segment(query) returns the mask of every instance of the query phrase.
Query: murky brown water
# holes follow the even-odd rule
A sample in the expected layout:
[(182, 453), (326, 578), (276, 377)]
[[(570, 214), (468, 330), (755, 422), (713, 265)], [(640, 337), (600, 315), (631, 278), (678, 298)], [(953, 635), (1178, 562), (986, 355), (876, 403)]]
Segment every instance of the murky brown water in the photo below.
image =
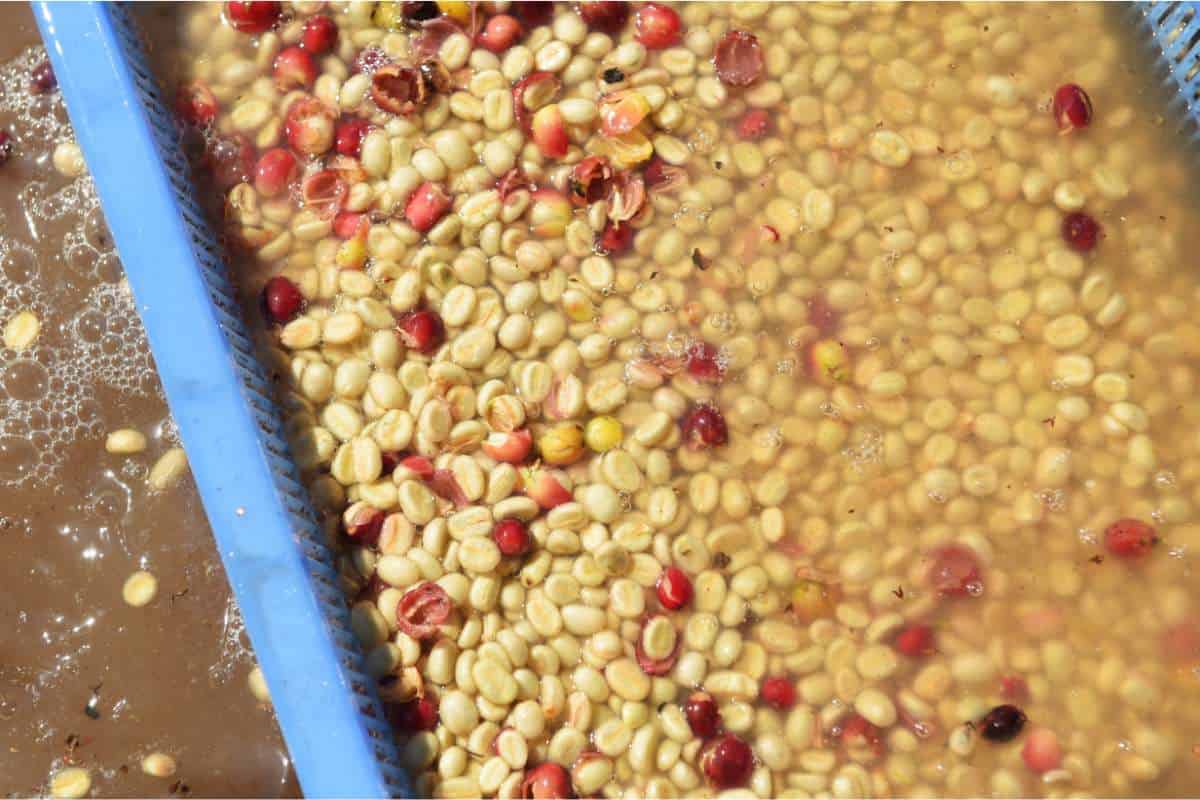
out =
[[(1185, 161), (1163, 143), (1158, 108), (1139, 99), (1150, 79), (1128, 55), (1126, 24), (1097, 4), (648, 4), (558, 5), (529, 25), (485, 4), (474, 19), (466, 4), (296, 4), (250, 8), (208, 3), (184, 11), (183, 81), (194, 81), (191, 114), (232, 153), (238, 135), (262, 152), (253, 181), (227, 175), (227, 231), (278, 276), (278, 344), (291, 362), (291, 409), (312, 490), (325, 500), (330, 522), (351, 501), (352, 568), (365, 584), (356, 632), (386, 679), (410, 674), (438, 715), (396, 714), (403, 751), (431, 796), (511, 795), (524, 781), (557, 782), (578, 796), (711, 796), (717, 788), (748, 787), (756, 796), (1175, 796), (1196, 790), (1200, 633), (1194, 565), (1198, 545), (1197, 330), (1189, 309), (1200, 295), (1184, 244), (1195, 219)], [(502, 463), (530, 461), (532, 438), (542, 465), (561, 465), (573, 506), (527, 482), (514, 507)], [(461, 484), (456, 515), (402, 458), (415, 451)], [(725, 728), (681, 720), (711, 697)], [(366, 522), (385, 518), (406, 533), (375, 541)], [(442, 610), (440, 632), (413, 625), (428, 606)], [(610, 167), (613, 184), (591, 197), (595, 170)], [(288, 193), (288, 158), (308, 175)], [(667, 578), (696, 592), (662, 593)], [(585, 451), (579, 429), (602, 431)], [(354, 124), (374, 126), (357, 145)]]
[[(634, 289), (656, 279), (697, 296), (707, 315), (699, 332), (742, 355), (722, 389), (676, 385), (725, 407), (734, 437), (728, 450), (676, 458), (698, 537), (712, 526), (737, 527), (752, 511), (745, 472), (777, 462), (797, 476), (764, 476), (785, 486), (776, 510), (788, 528), (733, 552), (742, 587), (767, 578), (778, 587), (752, 593), (755, 626), (741, 656), (743, 613), (723, 615), (721, 644), (689, 647), (747, 675), (753, 687), (710, 680), (732, 720), (750, 720), (744, 702), (767, 671), (797, 679), (801, 702), (786, 718), (760, 706), (752, 720), (758, 757), (779, 775), (754, 784), (760, 794), (824, 792), (837, 760), (876, 762), (868, 779), (880, 795), (1192, 794), (1195, 786), (1196, 676), (1194, 553), (1196, 547), (1195, 328), (1182, 298), (1198, 296), (1181, 247), (1195, 209), (1185, 204), (1184, 162), (1159, 153), (1162, 140), (1136, 97), (1145, 80), (1127, 65), (1118, 30), (1092, 6), (905, 7), (850, 24), (831, 12), (694, 6), (682, 11), (686, 27), (723, 33), (734, 15), (791, 64), (777, 88), (793, 102), (778, 123), (788, 141), (746, 147), (719, 129), (694, 161), (691, 207), (660, 197), (605, 306), (615, 316)], [(29, 254), (5, 242), (3, 315), (31, 306), (46, 318), (40, 347), (4, 364), (0, 508), (11, 511), (4, 585), (24, 611), (4, 647), (5, 713), (19, 720), (10, 756), (20, 792), (35, 791), (73, 733), (78, 761), (92, 767), (101, 793), (151, 794), (164, 786), (119, 769), (154, 747), (178, 755), (189, 790), (203, 794), (290, 792), (268, 712), (251, 706), (244, 689), (246, 660), (193, 494), (145, 495), (143, 469), (171, 440), (137, 327), (116, 328), (134, 316), (97, 223), (57, 209), (87, 207), (85, 182), (65, 187), (44, 165), (15, 165), (5, 223), (38, 244)], [(1062, 741), (1064, 770), (1042, 768), (1017, 745), (975, 748), (975, 720), (1024, 686), (1038, 742)], [(808, 308), (797, 343), (821, 334), (817, 299), (840, 314), (837, 357), (804, 379), (766, 368), (798, 347), (780, 333)], [(1039, 98), (1067, 79), (1091, 86), (1100, 113), (1088, 137), (1057, 138)], [(1153, 520), (1167, 544), (1142, 566), (1103, 556), (1096, 533), (1128, 514)], [(728, 261), (733, 221), (772, 225), (759, 255), (778, 242), (811, 264), (763, 258), (746, 272)], [(1060, 213), (1083, 205), (1104, 224), (1105, 239), (1088, 261), (1063, 251)], [(163, 593), (149, 609), (130, 611), (118, 599), (121, 580), (137, 567), (159, 574)], [(103, 453), (101, 433), (125, 425), (156, 433), (148, 454), (124, 461)], [(887, 729), (886, 754), (856, 752), (845, 722), (847, 704)], [(886, 126), (902, 128), (918, 146), (901, 157), (887, 144), (869, 152), (852, 144)], [(883, 632), (909, 622), (936, 635), (937, 648), (906, 648)], [(445, 758), (443, 789), (475, 786), (480, 767)], [(863, 769), (845, 762), (830, 790), (840, 797), (867, 792)], [(727, 566), (705, 556), (688, 567), (724, 598)], [(742, 112), (742, 99), (723, 109), (711, 90), (693, 126)], [(249, 44), (217, 32), (210, 56), (232, 59)], [(811, 621), (797, 607), (825, 580), (832, 589)], [(620, 418), (633, 429), (649, 410), (641, 397)], [(793, 637), (804, 650), (776, 652), (769, 631)], [(538, 762), (553, 754), (539, 728), (531, 737)], [(669, 775), (684, 790), (699, 782), (686, 767)], [(64, 265), (36, 257), (67, 241)], [(345, 30), (369, 27), (361, 13), (338, 17)], [(693, 658), (671, 678), (696, 686)], [(81, 713), (99, 684), (99, 721)], [(583, 698), (595, 728), (612, 715)], [(530, 155), (529, 174), (563, 177)], [(175, 54), (170, 37), (152, 36), (158, 54)], [(653, 519), (674, 536), (688, 520)], [(691, 94), (695, 76), (685, 74), (672, 91)], [(938, 46), (960, 54), (961, 63), (942, 64)], [(727, 212), (721, 229), (697, 208)], [(689, 261), (679, 230), (698, 239)], [(576, 485), (601, 481), (576, 469)], [(843, 52), (845, 63), (809, 51)], [(768, 164), (777, 180), (755, 180)], [(688, 45), (705, 56), (702, 35)]]
[[(299, 791), (271, 712), (255, 702), (246, 685), (253, 662), (191, 479), (166, 492), (150, 493), (144, 480), (149, 466), (175, 439), (144, 337), (86, 177), (72, 181), (56, 173), (48, 158), (54, 144), (70, 136), (58, 94), (30, 103), (24, 75), (42, 56), (31, 14), (24, 5), (9, 5), (0, 35), (0, 125), (16, 138), (15, 155), (0, 172), (0, 320), (30, 308), (41, 318), (42, 332), (35, 346), (19, 354), (0, 348), (0, 724), (0, 796), (24, 796), (42, 792), (50, 772), (71, 761), (92, 770), (94, 796), (297, 796)], [(159, 577), (159, 596), (139, 610), (122, 602), (121, 584), (136, 569), (147, 569)], [(126, 458), (105, 453), (104, 432), (121, 427), (137, 428), (151, 440), (145, 453)], [(156, 749), (175, 756), (180, 769), (174, 778), (152, 778), (140, 772), (140, 758)], [(97, 719), (84, 712), (95, 691)]]

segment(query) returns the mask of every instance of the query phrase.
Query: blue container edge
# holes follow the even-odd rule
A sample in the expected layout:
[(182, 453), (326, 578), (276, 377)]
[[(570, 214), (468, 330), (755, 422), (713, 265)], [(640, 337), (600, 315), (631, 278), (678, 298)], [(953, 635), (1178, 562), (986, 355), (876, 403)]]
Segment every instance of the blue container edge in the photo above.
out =
[[(128, 46), (120, 40), (110, 16), (120, 11), (105, 4), (35, 2), (35, 15), (122, 261), (229, 580), (272, 695), (273, 705), (302, 786), (308, 796), (382, 797), (412, 795), (371, 683), (361, 671), (361, 661), (348, 667), (331, 624), (350, 637), (345, 603), (331, 613), (329, 596), (319, 596), (297, 533), (298, 521), (279, 490), (281, 456), (264, 446), (263, 415), (248, 403), (247, 382), (267, 383), (261, 375), (238, 378), (248, 368), (238, 364), (227, 335), (246, 337), (240, 320), (221, 313), (213, 302), (210, 270), (207, 285), (189, 227), (157, 149), (144, 97), (130, 68)], [(277, 413), (272, 413), (272, 430), (280, 430)]]

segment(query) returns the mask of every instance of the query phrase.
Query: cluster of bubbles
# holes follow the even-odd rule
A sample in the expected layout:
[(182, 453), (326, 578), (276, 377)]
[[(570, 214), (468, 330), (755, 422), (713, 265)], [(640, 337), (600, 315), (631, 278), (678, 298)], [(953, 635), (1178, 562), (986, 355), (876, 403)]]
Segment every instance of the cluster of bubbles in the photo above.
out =
[(758, 447), (768, 450), (777, 450), (783, 447), (785, 440), (782, 431), (778, 426), (771, 425), (767, 426), (762, 426), (756, 429), (754, 435), (754, 441)]
[(249, 646), (243, 619), (240, 610), (231, 596), (227, 601), (222, 618), (222, 634), (220, 640), (220, 651), (218, 657), (209, 669), (210, 680), (215, 686), (227, 683), (241, 667), (253, 658), (253, 653)]
[(874, 427), (866, 427), (860, 431), (855, 442), (842, 449), (842, 454), (856, 470), (862, 470), (870, 465), (881, 463), (883, 458), (884, 444), (883, 432)]
[(8, 130), (22, 149), (35, 145), (45, 146), (48, 155), (50, 145), (70, 136), (71, 130), (61, 96), (56, 92), (37, 94), (29, 92), (30, 72), (47, 58), (45, 48), (39, 45), (28, 48), (15, 58), (0, 65), (0, 109), (13, 121)]
[(86, 175), (65, 183), (51, 170), (49, 153), (56, 143), (72, 136), (59, 92), (38, 95), (28, 92), (28, 74), (45, 56), (44, 48), (34, 47), (0, 67), (0, 112), (11, 121), (7, 127), (22, 155), (38, 165), (38, 177), (24, 185), (17, 194), (20, 218), (0, 220), (6, 235), (0, 239), (0, 324), (27, 309), (41, 322), (41, 334), (33, 346), (19, 353), (0, 347), (0, 487), (12, 488), (43, 483), (54, 477), (78, 439), (101, 437), (104, 425), (95, 389), (103, 385), (123, 396), (143, 396), (158, 391), (148, 345), (103, 218), (94, 185)]
[(1039, 491), (1037, 494), (1039, 500), (1048, 512), (1060, 512), (1066, 510), (1068, 497), (1066, 491), (1061, 489), (1051, 489), (1047, 488)]

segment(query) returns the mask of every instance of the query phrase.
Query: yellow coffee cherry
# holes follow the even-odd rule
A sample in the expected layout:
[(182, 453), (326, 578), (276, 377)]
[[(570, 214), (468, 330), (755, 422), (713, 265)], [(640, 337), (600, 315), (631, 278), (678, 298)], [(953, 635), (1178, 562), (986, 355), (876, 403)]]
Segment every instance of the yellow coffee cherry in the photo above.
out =
[(563, 294), (561, 302), (566, 315), (574, 322), (588, 322), (594, 319), (596, 314), (594, 305), (589, 297), (579, 289), (567, 289)]
[(624, 433), (622, 424), (614, 416), (597, 416), (587, 423), (584, 433), (584, 440), (588, 448), (598, 453), (606, 452), (620, 445), (623, 440)]
[(845, 382), (850, 376), (850, 360), (848, 350), (839, 342), (832, 339), (825, 339), (815, 342), (812, 346), (810, 352), (810, 369), (815, 378), (820, 382), (828, 384)]
[(339, 247), (335, 255), (335, 262), (339, 269), (350, 270), (361, 270), (366, 262), (368, 254), (366, 240), (368, 226), (361, 224), (359, 229), (353, 237), (344, 241)]
[(808, 579), (799, 579), (791, 594), (791, 610), (799, 622), (808, 623), (820, 618), (831, 616), (837, 599), (833, 588), (819, 581)]
[(545, 463), (553, 465), (568, 465), (576, 462), (584, 455), (583, 428), (575, 423), (562, 423), (542, 434), (538, 441), (538, 448), (542, 459)]
[(469, 24), (471, 13), (469, 4), (460, 0), (438, 0), (437, 6), (442, 13), (460, 23), (461, 24)]
[(384, 0), (376, 4), (372, 17), (373, 23), (378, 27), (388, 30), (399, 30), (404, 26), (403, 14), (401, 8), (401, 3), (393, 0)]

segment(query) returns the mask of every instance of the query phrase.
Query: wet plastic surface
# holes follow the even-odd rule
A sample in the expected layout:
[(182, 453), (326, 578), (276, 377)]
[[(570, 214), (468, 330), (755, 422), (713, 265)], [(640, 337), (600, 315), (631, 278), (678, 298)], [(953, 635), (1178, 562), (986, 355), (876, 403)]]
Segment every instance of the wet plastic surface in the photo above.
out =
[[(14, 135), (14, 154), (0, 171), (0, 322), (21, 309), (34, 309), (43, 325), (36, 345), (20, 354), (0, 347), (0, 603), (6, 622), (0, 626), (0, 797), (41, 794), (52, 770), (71, 762), (91, 769), (95, 796), (298, 796), (299, 788), (271, 711), (256, 702), (246, 685), (253, 659), (191, 479), (163, 492), (149, 492), (145, 479), (149, 464), (176, 439), (142, 331), (87, 175), (71, 180), (54, 172), (49, 153), (71, 134), (58, 93), (33, 98), (27, 89), (30, 67), (45, 58), (28, 6), (11, 5), (0, 38), (0, 127)], [(159, 596), (145, 608), (130, 608), (120, 598), (123, 580), (136, 569), (148, 569), (159, 579)], [(104, 430), (134, 426), (150, 439), (146, 453), (124, 459), (104, 452)], [(155, 750), (171, 754), (180, 767), (172, 778), (153, 778), (140, 772), (140, 758)]]
[(307, 795), (378, 796), (407, 793), (408, 786), (372, 680), (366, 676), (331, 557), (289, 453), (268, 376), (257, 361), (255, 347), (243, 323), (238, 296), (221, 261), (221, 250), (196, 199), (175, 122), (146, 58), (140, 37), (125, 9), (115, 5), (37, 3), (34, 11), (126, 272), (229, 580), (272, 694), (275, 711)]

